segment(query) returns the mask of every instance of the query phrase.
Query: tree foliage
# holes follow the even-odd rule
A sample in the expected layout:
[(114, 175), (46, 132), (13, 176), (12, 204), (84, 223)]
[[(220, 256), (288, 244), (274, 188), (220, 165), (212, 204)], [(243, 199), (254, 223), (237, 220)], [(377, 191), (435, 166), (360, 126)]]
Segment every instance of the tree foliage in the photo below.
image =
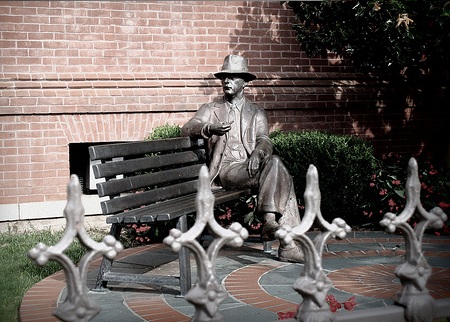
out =
[(302, 50), (309, 56), (325, 55), (329, 52), (334, 52), (349, 60), (359, 71), (368, 72), (383, 72), (397, 73), (402, 70), (429, 72), (442, 72), (448, 76), (450, 31), (450, 2), (445, 0), (418, 0), (336, 1), (326, 0), (324, 1), (287, 1), (288, 6), (294, 10), (298, 23), (293, 25)]

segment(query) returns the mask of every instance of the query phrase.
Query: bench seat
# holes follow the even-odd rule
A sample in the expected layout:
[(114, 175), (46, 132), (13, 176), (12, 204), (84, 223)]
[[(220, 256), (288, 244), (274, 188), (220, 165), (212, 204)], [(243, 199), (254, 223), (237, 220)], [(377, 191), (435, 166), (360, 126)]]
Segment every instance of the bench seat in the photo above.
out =
[[(101, 202), (102, 213), (106, 216), (106, 222), (111, 225), (110, 234), (119, 239), (123, 227), (130, 224), (156, 224), (176, 220), (178, 230), (187, 231), (187, 215), (194, 214), (197, 208), (195, 203), (199, 171), (202, 165), (206, 163), (205, 141), (201, 139), (193, 139), (186, 137), (168, 139), (95, 145), (89, 147), (90, 159), (99, 163), (93, 165), (93, 172), (96, 179), (104, 178), (104, 182), (97, 183), (97, 189), (99, 197), (110, 197)], [(141, 274), (133, 274), (117, 273), (112, 271), (113, 260), (103, 259), (97, 279), (95, 290), (105, 289), (109, 281), (170, 285), (180, 285), (180, 291), (183, 296), (189, 289), (191, 285), (189, 250), (183, 248), (179, 253), (180, 277), (156, 276), (145, 276)], [(250, 190), (228, 191), (220, 188), (213, 190), (216, 205), (243, 197), (249, 194)]]
[[(189, 194), (176, 198), (160, 202), (140, 208), (107, 217), (106, 222), (109, 224), (114, 224), (123, 223), (127, 224), (142, 223), (153, 223), (159, 221), (167, 221), (179, 218), (181, 216), (191, 214), (196, 211), (196, 207), (195, 202), (196, 194)], [(249, 190), (228, 191), (221, 188), (217, 190), (213, 190), (213, 194), (215, 198), (215, 204), (219, 204), (227, 202), (249, 194)]]

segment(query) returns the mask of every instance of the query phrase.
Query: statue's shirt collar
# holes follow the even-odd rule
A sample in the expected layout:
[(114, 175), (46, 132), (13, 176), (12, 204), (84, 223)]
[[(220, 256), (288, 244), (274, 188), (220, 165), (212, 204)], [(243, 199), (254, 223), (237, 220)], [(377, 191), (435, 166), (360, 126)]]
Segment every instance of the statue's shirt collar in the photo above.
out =
[(238, 111), (242, 111), (242, 109), (243, 105), (244, 107), (245, 97), (242, 97), (242, 98), (233, 102), (234, 103), (228, 102), (224, 97), (225, 105), (230, 109), (236, 108)]

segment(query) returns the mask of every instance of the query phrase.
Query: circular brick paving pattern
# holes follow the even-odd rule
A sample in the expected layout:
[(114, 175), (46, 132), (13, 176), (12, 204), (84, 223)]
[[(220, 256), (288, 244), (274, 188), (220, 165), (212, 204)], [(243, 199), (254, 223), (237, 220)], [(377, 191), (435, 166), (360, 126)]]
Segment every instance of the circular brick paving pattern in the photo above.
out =
[[(261, 276), (289, 264), (268, 260), (260, 263), (247, 265), (230, 273), (224, 280), (224, 284), (232, 297), (250, 306), (273, 312), (287, 311), (294, 310), (297, 304), (277, 297), (264, 290), (259, 283)], [(374, 264), (365, 266), (356, 266), (332, 271), (328, 275), (336, 289), (364, 296), (386, 299), (394, 297), (401, 288), (399, 280), (394, 273), (397, 266), (393, 265)], [(64, 275), (61, 271), (44, 279), (32, 287), (23, 298), (20, 310), (21, 321), (57, 321), (51, 314), (57, 305), (59, 297), (65, 285)], [(124, 309), (128, 309), (138, 316), (147, 321), (155, 321), (172, 317), (174, 321), (189, 321), (189, 317), (177, 311), (169, 305), (162, 294), (153, 295), (137, 293), (137, 295), (124, 297)], [(435, 299), (450, 297), (450, 268), (433, 267), (432, 275), (427, 284), (430, 293)], [(379, 257), (392, 256), (392, 251), (387, 249), (362, 250), (352, 249), (347, 251), (325, 252), (323, 258)], [(372, 243), (401, 242), (403, 239), (398, 238), (351, 238), (339, 242), (351, 245), (362, 243)], [(131, 249), (126, 249), (119, 257), (126, 257), (138, 253), (145, 253), (149, 250), (165, 246), (161, 245), (150, 245)], [(442, 251), (424, 251), (426, 257), (450, 258), (450, 252), (446, 250)], [(424, 240), (423, 243), (450, 245), (450, 238), (441, 240)], [(98, 267), (100, 260), (93, 262), (91, 269)], [(400, 250), (395, 255), (404, 257), (404, 251)], [(329, 244), (336, 243), (333, 239)]]
[[(358, 266), (339, 270), (329, 273), (328, 276), (333, 282), (333, 287), (340, 290), (360, 295), (384, 299), (393, 298), (401, 289), (400, 281), (395, 274), (396, 265), (371, 265), (369, 266)], [(450, 297), (450, 289), (449, 285), (450, 277), (450, 269), (446, 268), (433, 268), (432, 273), (428, 281), (427, 286), (430, 292), (430, 295), (437, 299), (439, 298)]]
[(285, 311), (295, 311), (297, 304), (281, 299), (268, 293), (260, 286), (259, 281), (262, 275), (266, 274), (275, 269), (289, 264), (285, 264), (281, 262), (270, 261), (264, 262), (258, 264), (248, 265), (233, 272), (225, 278), (224, 283), (225, 287), (231, 296), (237, 300), (251, 306), (270, 311), (275, 313)]

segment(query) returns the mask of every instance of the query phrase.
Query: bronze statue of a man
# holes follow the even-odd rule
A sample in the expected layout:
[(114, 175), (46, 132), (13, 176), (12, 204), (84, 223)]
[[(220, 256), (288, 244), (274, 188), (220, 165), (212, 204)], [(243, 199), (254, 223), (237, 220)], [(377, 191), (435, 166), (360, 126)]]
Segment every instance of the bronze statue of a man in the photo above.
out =
[[(269, 136), (268, 119), (265, 110), (259, 107), (245, 98), (244, 90), (248, 83), (257, 77), (248, 72), (247, 59), (237, 55), (228, 55), (224, 60), (222, 70), (214, 75), (221, 80), (224, 95), (220, 100), (202, 105), (192, 118), (182, 128), (182, 135), (187, 136), (201, 136), (208, 140), (209, 166), (211, 184), (221, 186), (226, 189), (250, 188), (256, 190), (258, 195), (256, 211), (264, 216), (264, 223), (262, 237), (266, 240), (272, 240), (275, 230), (281, 225), (286, 224), (292, 227), (301, 223), (292, 179), (286, 168), (278, 156), (272, 155), (273, 146)], [(299, 247), (294, 243), (285, 247), (281, 246), (278, 251), (279, 260), (299, 262), (303, 260), (303, 255)]]

